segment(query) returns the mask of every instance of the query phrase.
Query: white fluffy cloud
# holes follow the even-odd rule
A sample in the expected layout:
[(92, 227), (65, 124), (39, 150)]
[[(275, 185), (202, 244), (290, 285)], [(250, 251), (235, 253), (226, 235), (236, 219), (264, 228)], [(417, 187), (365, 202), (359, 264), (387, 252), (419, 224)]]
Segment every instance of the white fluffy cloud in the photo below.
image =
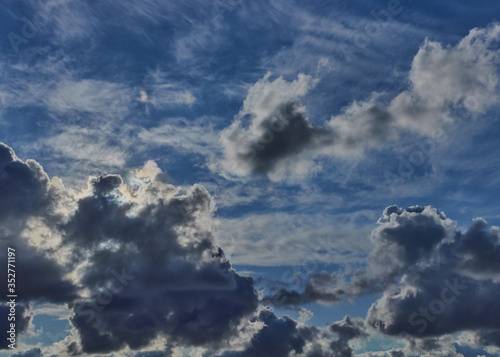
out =
[(496, 24), (484, 29), (474, 29), (456, 45), (444, 47), (439, 43), (426, 40), (414, 58), (409, 75), (409, 88), (390, 100), (382, 93), (374, 93), (366, 101), (354, 102), (339, 114), (333, 117), (322, 127), (313, 126), (306, 116), (306, 109), (297, 103), (317, 84), (317, 79), (301, 74), (291, 83), (280, 77), (271, 82), (269, 73), (249, 90), (241, 111), (231, 126), (222, 132), (221, 137), (225, 155), (219, 166), (223, 171), (240, 176), (264, 173), (274, 180), (282, 180), (287, 174), (305, 176), (316, 167), (314, 159), (322, 155), (337, 158), (343, 158), (362, 155), (367, 149), (379, 147), (388, 141), (397, 139), (400, 133), (409, 132), (418, 135), (433, 136), (455, 121), (457, 112), (464, 111), (467, 116), (473, 118), (484, 113), (498, 102), (497, 87), (498, 80), (497, 67), (500, 62), (500, 52), (498, 45), (500, 25)]

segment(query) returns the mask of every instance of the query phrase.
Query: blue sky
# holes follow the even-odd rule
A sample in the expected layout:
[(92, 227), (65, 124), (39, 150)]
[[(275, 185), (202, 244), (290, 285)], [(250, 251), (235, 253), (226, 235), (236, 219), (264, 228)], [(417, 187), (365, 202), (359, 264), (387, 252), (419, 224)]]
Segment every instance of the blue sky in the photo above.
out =
[[(498, 305), (500, 244), (498, 113), (499, 106), (500, 4), (493, 1), (420, 2), (408, 0), (360, 1), (270, 1), (218, 0), (213, 2), (144, 0), (140, 1), (5, 0), (0, 6), (0, 200), (2, 247), (18, 246), (25, 297), (19, 291), (19, 313), (28, 322), (19, 328), (17, 351), (2, 351), (2, 356), (98, 355), (103, 356), (500, 356), (500, 325), (484, 317), (500, 312)], [(412, 314), (436, 300), (457, 278), (468, 288), (427, 322), (424, 332), (410, 331)], [(135, 279), (94, 314), (104, 322), (96, 328), (79, 315), (78, 310), (119, 283), (110, 274), (125, 267)], [(467, 301), (490, 310), (468, 310)], [(42, 276), (36, 284), (23, 273)], [(150, 287), (146, 297), (137, 293)]]

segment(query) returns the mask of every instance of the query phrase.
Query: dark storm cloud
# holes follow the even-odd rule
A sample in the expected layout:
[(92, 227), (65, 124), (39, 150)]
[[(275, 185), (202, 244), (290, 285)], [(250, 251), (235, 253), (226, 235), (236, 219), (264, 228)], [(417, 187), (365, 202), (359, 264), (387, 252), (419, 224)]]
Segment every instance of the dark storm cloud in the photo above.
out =
[[(257, 307), (258, 301), (252, 279), (239, 276), (231, 267), (223, 252), (214, 242), (213, 229), (213, 202), (207, 191), (197, 184), (185, 193), (166, 181), (155, 165), (137, 171), (136, 181), (142, 182), (135, 189), (125, 186), (121, 177), (116, 175), (106, 175), (89, 180), (87, 190), (72, 198), (50, 181), (39, 164), (33, 161), (22, 162), (16, 158), (12, 150), (3, 144), (0, 148), (1, 167), (0, 190), (9, 199), (2, 202), (2, 213), (12, 218), (0, 233), (2, 249), (10, 246), (16, 249), (17, 257), (18, 288), (26, 301), (67, 302), (74, 313), (71, 321), (78, 331), (79, 343), (72, 345), (72, 353), (105, 353), (117, 351), (126, 346), (135, 349), (145, 346), (158, 336), (169, 336), (169, 342), (195, 346), (214, 346), (234, 335), (241, 320), (251, 316)], [(64, 274), (74, 272), (73, 281), (63, 279)], [(50, 248), (45, 246), (44, 239), (55, 240)], [(85, 291), (86, 295), (77, 295)]]
[(251, 345), (242, 356), (248, 357), (269, 356), (284, 357), (288, 356), (292, 351), (301, 355), (306, 342), (303, 333), (308, 331), (302, 331), (297, 327), (297, 323), (293, 320), (285, 316), (283, 319), (276, 317), (271, 311), (265, 310), (259, 314), (259, 320), (265, 323), (265, 326), (252, 338)]
[(1, 142), (0, 144), (0, 221), (5, 220), (15, 215), (16, 219), (22, 216), (39, 213), (41, 209), (46, 208), (49, 199), (48, 194), (48, 189), (49, 179), (39, 164), (32, 160), (28, 160), (24, 163), (16, 157), (12, 149)]
[[(252, 279), (239, 276), (215, 242), (213, 223), (214, 204), (208, 192), (198, 184), (184, 191), (166, 181), (157, 166), (150, 164), (126, 178), (135, 184), (128, 187), (120, 176), (112, 175), (90, 178), (87, 189), (71, 197), (57, 181), (51, 181), (36, 162), (20, 162), (8, 147), (2, 146), (2, 169), (0, 180), (7, 185), (20, 185), (11, 190), (22, 196), (12, 198), (11, 207), (4, 201), (2, 208), (11, 218), (2, 222), (2, 249), (14, 244), (19, 253), (18, 270), (26, 278), (19, 282), (26, 301), (47, 301), (68, 304), (74, 314), (71, 321), (77, 332), (68, 355), (83, 353), (111, 353), (127, 347), (134, 349), (145, 347), (157, 337), (167, 337), (170, 345), (199, 346), (213, 351), (228, 346), (227, 341), (239, 338), (240, 325), (252, 319), (264, 326), (249, 338), (248, 347), (241, 352), (228, 352), (223, 356), (267, 356), (303, 355), (311, 357), (352, 355), (350, 340), (366, 337), (367, 331), (361, 320), (347, 317), (322, 330), (285, 317), (281, 319), (268, 310), (258, 311), (258, 300)], [(276, 304), (295, 305), (312, 302), (328, 303), (381, 290), (384, 294), (369, 310), (366, 323), (383, 333), (416, 341), (412, 348), (421, 350), (439, 348), (432, 338), (459, 331), (473, 331), (479, 344), (497, 345), (500, 286), (498, 278), (500, 255), (500, 231), (479, 218), (464, 232), (436, 208), (415, 206), (407, 209), (391, 206), (384, 211), (370, 237), (374, 246), (365, 270), (354, 273), (350, 282), (340, 281), (338, 275), (312, 272), (303, 292), (281, 290), (263, 300)], [(17, 214), (28, 206), (24, 201), (39, 202), (23, 214)]]
[(304, 303), (317, 302), (325, 303), (377, 292), (384, 294), (369, 310), (366, 320), (369, 325), (385, 334), (407, 338), (414, 341), (409, 350), (441, 350), (434, 337), (461, 331), (475, 331), (479, 345), (499, 345), (494, 335), (500, 328), (500, 323), (497, 317), (500, 313), (500, 285), (498, 260), (500, 262), (500, 231), (495, 227), (488, 228), (487, 222), (480, 218), (475, 219), (469, 229), (463, 231), (442, 212), (430, 206), (426, 207), (415, 206), (404, 209), (390, 205), (384, 211), (370, 237), (374, 247), (368, 258), (368, 268), (357, 271), (349, 281), (339, 282), (334, 275), (323, 274), (321, 279), (312, 273), (303, 291), (280, 289), (275, 293), (263, 299), (270, 303), (296, 306)]
[[(27, 301), (35, 300), (59, 303), (72, 301), (77, 295), (77, 290), (72, 282), (64, 278), (67, 269), (61, 266), (53, 259), (49, 258), (39, 251), (20, 240), (8, 237), (10, 238), (0, 243), (0, 249), (6, 252), (8, 247), (16, 249), (16, 259), (15, 270), (18, 277), (23, 277), (16, 280), (16, 289), (22, 292), (23, 299)], [(7, 268), (0, 272), (0, 279), (7, 282)], [(7, 285), (0, 290), (6, 293)]]
[[(134, 349), (145, 346), (160, 334), (168, 335), (172, 341), (195, 346), (216, 344), (233, 334), (240, 320), (254, 311), (257, 305), (257, 298), (251, 279), (237, 275), (224, 255), (223, 251), (215, 245), (210, 221), (213, 208), (210, 196), (202, 186), (194, 186), (186, 195), (180, 195), (176, 187), (161, 181), (152, 181), (141, 188), (133, 200), (118, 189), (122, 180), (116, 176), (106, 176), (89, 181), (89, 195), (79, 200), (76, 212), (65, 226), (64, 244), (71, 247), (76, 254), (74, 262), (88, 261), (81, 282), (93, 292), (91, 299), (77, 303), (73, 307), (77, 313), (72, 322), (80, 332), (83, 352), (108, 352), (119, 349), (126, 345)], [(107, 293), (111, 301), (96, 312), (92, 310), (92, 302), (101, 300), (106, 287), (111, 287)], [(122, 282), (111, 272), (122, 272), (126, 267), (127, 286), (119, 286)], [(98, 248), (101, 243), (108, 243), (111, 248)], [(90, 252), (92, 259), (86, 260)]]
[(500, 314), (498, 269), (500, 233), (496, 227), (489, 228), (483, 219), (476, 219), (468, 230), (463, 232), (441, 212), (431, 207), (414, 207), (404, 210), (392, 206), (387, 209), (371, 237), (376, 245), (371, 265), (383, 279), (392, 279), (393, 283), (388, 285), (382, 298), (372, 305), (368, 313), (367, 322), (374, 327), (387, 334), (418, 337), (435, 336), (466, 330), (480, 331), (490, 331), (500, 328), (500, 321), (492, 316)]
[(497, 330), (490, 330), (480, 331), (476, 336), (476, 342), (480, 345), (493, 346), (500, 347), (500, 329), (495, 329)]
[[(16, 257), (16, 273), (24, 278), (16, 280), (16, 288), (23, 293), (23, 299), (29, 300), (41, 300), (53, 302), (61, 302), (70, 301), (75, 297), (76, 290), (71, 282), (63, 278), (67, 270), (59, 266), (57, 262), (27, 242), (27, 238), (21, 237), (29, 219), (38, 219), (42, 222), (54, 223), (58, 220), (54, 211), (56, 205), (54, 199), (57, 195), (55, 187), (49, 185), (49, 179), (39, 164), (33, 160), (21, 161), (15, 155), (12, 149), (0, 142), (0, 249), (6, 252), (8, 247), (15, 249)], [(7, 282), (7, 269), (1, 269), (0, 274), (0, 279)], [(7, 285), (2, 285), (1, 291), (6, 293)]]

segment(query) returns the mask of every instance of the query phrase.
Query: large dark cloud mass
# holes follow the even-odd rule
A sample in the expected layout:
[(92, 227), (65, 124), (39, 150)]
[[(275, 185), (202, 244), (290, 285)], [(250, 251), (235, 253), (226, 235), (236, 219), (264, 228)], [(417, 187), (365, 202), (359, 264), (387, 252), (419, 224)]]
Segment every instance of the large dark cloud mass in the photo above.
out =
[[(8, 246), (16, 249), (17, 288), (23, 301), (47, 301), (56, 303), (67, 302), (74, 313), (71, 321), (79, 336), (79, 348), (85, 353), (116, 351), (125, 346), (135, 349), (145, 346), (158, 336), (167, 336), (170, 344), (180, 343), (193, 346), (216, 345), (233, 334), (240, 321), (254, 312), (257, 306), (257, 296), (251, 279), (239, 276), (231, 267), (222, 250), (215, 243), (212, 231), (214, 205), (207, 191), (201, 186), (196, 185), (186, 192), (166, 182), (158, 168), (151, 163), (135, 173), (135, 187), (126, 186), (118, 175), (109, 175), (90, 179), (87, 189), (78, 194), (71, 194), (63, 188), (57, 180), (50, 181), (39, 164), (33, 161), (23, 162), (16, 158), (12, 150), (3, 144), (0, 147), (0, 190), (2, 197), (0, 208), (2, 215), (1, 245), (4, 252)], [(19, 304), (18, 311), (20, 322), (23, 310)], [(18, 332), (26, 330), (19, 321)], [(4, 269), (0, 276), (6, 278)]]
[(374, 247), (368, 258), (368, 268), (355, 272), (349, 282), (343, 281), (334, 275), (311, 273), (303, 291), (281, 289), (263, 299), (277, 305), (298, 305), (311, 302), (330, 303), (375, 292), (382, 293), (382, 297), (371, 306), (366, 319), (367, 325), (384, 334), (412, 340), (431, 341), (427, 338), (463, 331), (471, 331), (475, 336), (476, 344), (484, 346), (500, 346), (498, 336), (500, 322), (497, 317), (500, 313), (500, 270), (498, 264), (500, 260), (500, 230), (496, 227), (488, 228), (487, 222), (481, 218), (476, 218), (470, 228), (465, 231), (460, 230), (455, 223), (435, 208), (414, 206), (406, 209), (391, 206), (386, 208), (371, 236)]
[[(500, 232), (497, 227), (488, 228), (486, 222), (482, 218), (475, 219), (472, 225), (467, 231), (463, 232), (441, 212), (431, 207), (413, 207), (403, 210), (393, 206), (388, 208), (379, 222), (379, 227), (373, 231), (372, 238), (376, 245), (372, 266), (378, 274), (385, 279), (394, 279), (394, 283), (388, 285), (382, 298), (373, 305), (369, 311), (367, 322), (386, 334), (422, 336), (437, 335), (465, 330), (478, 331), (481, 335), (500, 327), (498, 319), (494, 317), (500, 313), (500, 282), (498, 278), (498, 267), (500, 240)], [(484, 339), (494, 343), (494, 339)]]
[[(253, 280), (237, 274), (215, 241), (213, 212), (215, 205), (205, 188), (197, 184), (184, 191), (170, 183), (153, 161), (126, 176), (108, 175), (90, 178), (86, 189), (78, 193), (66, 190), (58, 178), (50, 180), (38, 163), (19, 160), (10, 148), (1, 144), (0, 190), (6, 199), (1, 202), (1, 249), (16, 248), (17, 289), (23, 293), (18, 302), (18, 333), (26, 332), (31, 318), (29, 304), (33, 302), (65, 303), (71, 310), (72, 335), (62, 343), (64, 355), (106, 354), (127, 349), (141, 350), (163, 339), (161, 350), (168, 356), (174, 346), (202, 347), (207, 355), (238, 356), (331, 356), (348, 357), (353, 355), (352, 340), (365, 338), (374, 331), (406, 340), (410, 351), (439, 351), (440, 355), (455, 356), (455, 350), (441, 340), (450, 333), (468, 331), (477, 346), (499, 346), (500, 284), (500, 230), (480, 218), (475, 219), (469, 229), (463, 231), (443, 213), (430, 206), (402, 209), (396, 206), (387, 207), (370, 237), (374, 247), (368, 258), (368, 266), (349, 277), (323, 272), (311, 273), (303, 291), (281, 289), (263, 298), (262, 303), (293, 306), (312, 302), (331, 303), (375, 292), (383, 294), (370, 308), (365, 320), (347, 317), (322, 329), (286, 317), (280, 318), (267, 308), (260, 306)], [(392, 350), (387, 353), (394, 356), (403, 355), (406, 350)], [(5, 269), (0, 278), (6, 279)]]
[[(285, 317), (281, 318), (268, 309), (259, 307), (258, 296), (252, 279), (238, 275), (215, 242), (213, 213), (215, 205), (204, 187), (196, 185), (184, 191), (170, 183), (153, 161), (123, 178), (115, 174), (89, 178), (87, 189), (80, 192), (67, 191), (57, 178), (50, 180), (40, 165), (33, 161), (24, 162), (18, 159), (10, 148), (2, 144), (0, 148), (2, 163), (0, 174), (0, 189), (6, 200), (2, 200), (1, 246), (5, 251), (8, 246), (16, 249), (17, 288), (20, 292), (17, 310), (17, 330), (19, 335), (27, 330), (31, 317), (27, 303), (49, 302), (68, 306), (71, 312), (70, 322), (74, 329), (71, 336), (58, 344), (57, 351), (36, 349), (20, 352), (18, 356), (61, 355), (71, 356), (114, 353), (128, 349), (135, 350), (148, 347), (160, 338), (164, 341), (157, 352), (137, 352), (137, 356), (172, 355), (172, 348), (179, 346), (201, 347), (211, 355), (225, 349), (224, 356), (350, 356), (349, 340), (365, 336), (352, 329), (364, 328), (361, 321), (347, 319), (324, 330)], [(316, 278), (326, 284), (329, 278), (320, 274)], [(6, 322), (7, 309), (0, 311)]]

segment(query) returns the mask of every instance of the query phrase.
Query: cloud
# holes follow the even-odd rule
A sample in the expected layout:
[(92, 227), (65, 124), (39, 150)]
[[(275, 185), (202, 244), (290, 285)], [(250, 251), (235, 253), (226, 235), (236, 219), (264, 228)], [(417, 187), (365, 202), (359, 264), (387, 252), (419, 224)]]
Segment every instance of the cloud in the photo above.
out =
[(426, 40), (414, 58), (409, 75), (410, 87), (391, 100), (383, 93), (373, 93), (366, 101), (355, 101), (322, 126), (313, 126), (306, 115), (306, 109), (298, 103), (319, 81), (301, 73), (295, 81), (287, 82), (281, 76), (271, 82), (269, 73), (250, 88), (241, 110), (232, 124), (221, 133), (221, 141), (224, 148), (224, 157), (219, 164), (211, 167), (238, 176), (263, 174), (274, 180), (283, 180), (287, 175), (306, 176), (315, 170), (315, 159), (324, 156), (343, 159), (362, 156), (367, 150), (380, 147), (389, 141), (395, 140), (403, 133), (426, 136), (436, 136), (448, 125), (454, 122), (458, 111), (464, 111), (468, 117), (478, 117), (498, 102), (497, 87), (497, 69), (500, 57), (495, 45), (500, 33), (500, 25), (496, 24), (484, 29), (474, 29), (456, 45), (444, 48), (440, 43)]
[(2, 247), (13, 246), (19, 254), (17, 268), (21, 276), (37, 276), (36, 280), (20, 280), (19, 285), (27, 302), (66, 303), (71, 312), (72, 336), (65, 344), (66, 354), (99, 353), (147, 348), (161, 337), (171, 347), (182, 345), (202, 348), (206, 351), (226, 350), (223, 356), (260, 356), (271, 350), (275, 356), (294, 354), (306, 356), (352, 356), (351, 340), (367, 338), (367, 326), (380, 333), (409, 340), (409, 351), (428, 349), (429, 356), (436, 354), (437, 338), (454, 332), (471, 331), (477, 344), (498, 345), (496, 334), (500, 327), (496, 318), (497, 298), (500, 293), (499, 274), (500, 228), (488, 226), (484, 219), (476, 218), (469, 229), (463, 231), (443, 213), (432, 207), (387, 207), (370, 237), (374, 248), (368, 257), (368, 269), (356, 272), (350, 281), (345, 280), (346, 274), (311, 273), (303, 292), (282, 290), (282, 302), (274, 294), (264, 298), (263, 302), (297, 305), (313, 302), (329, 303), (377, 291), (383, 294), (369, 309), (366, 321), (347, 317), (321, 330), (286, 317), (280, 318), (268, 309), (258, 307), (259, 302), (252, 279), (238, 275), (216, 242), (213, 215), (215, 206), (204, 186), (196, 185), (184, 190), (169, 183), (165, 175), (152, 161), (125, 176), (107, 175), (90, 178), (86, 189), (78, 193), (67, 191), (58, 179), (50, 180), (39, 164), (32, 160), (20, 161), (9, 146), (2, 144), (0, 148), (0, 186), (8, 200), (2, 202)]
[(440, 348), (431, 349), (433, 338), (462, 331), (473, 331), (477, 344), (498, 346), (498, 340), (495, 336), (500, 326), (495, 316), (500, 308), (497, 301), (500, 294), (499, 267), (500, 251), (500, 227), (489, 227), (484, 219), (476, 218), (467, 230), (462, 230), (442, 212), (431, 206), (423, 207), (415, 206), (404, 209), (394, 206), (388, 206), (369, 237), (374, 247), (369, 255), (367, 267), (354, 272), (350, 278), (347, 274), (309, 273), (303, 292), (281, 288), (262, 300), (277, 305), (297, 306), (301, 304), (314, 302), (331, 303), (368, 294), (381, 293), (381, 297), (368, 310), (366, 321), (371, 328), (383, 334), (413, 341), (408, 351), (421, 350), (424, 343), (433, 353)]
[(73, 111), (96, 113), (114, 113), (117, 115), (124, 115), (134, 105), (133, 91), (121, 84), (108, 82), (106, 81), (86, 79), (75, 80), (64, 79), (60, 81), (52, 92), (48, 94), (46, 101), (47, 106), (52, 110), (62, 113)]
[[(241, 277), (234, 272), (221, 249), (215, 246), (211, 225), (211, 217), (213, 206), (206, 190), (200, 186), (195, 186), (184, 195), (180, 195), (177, 188), (162, 181), (158, 176), (135, 192), (133, 199), (124, 190), (120, 176), (106, 176), (89, 181), (89, 195), (79, 200), (77, 212), (62, 229), (66, 232), (64, 243), (74, 251), (74, 268), (78, 269), (79, 264), (86, 265), (80, 279), (91, 292), (88, 298), (71, 306), (79, 313), (71, 320), (81, 336), (83, 352), (107, 352), (118, 349), (127, 344), (132, 348), (146, 346), (152, 339), (160, 334), (169, 336), (170, 341), (191, 345), (214, 344), (233, 333), (239, 320), (253, 311), (257, 303), (252, 280)], [(120, 288), (120, 282), (130, 278), (130, 284), (122, 288), (96, 317), (94, 323), (87, 322), (94, 315), (90, 305), (109, 287)], [(111, 267), (122, 273), (118, 279), (115, 274), (103, 275)], [(91, 259), (81, 252), (94, 252)], [(116, 319), (122, 320), (121, 324), (115, 324)]]
[[(12, 149), (0, 142), (0, 192), (2, 199), (0, 206), (0, 223), (2, 227), (0, 231), (0, 245), (3, 250), (7, 251), (8, 246), (16, 251), (16, 272), (24, 279), (17, 279), (16, 288), (23, 292), (23, 298), (27, 301), (40, 299), (50, 302), (64, 302), (69, 301), (76, 295), (76, 288), (70, 281), (64, 278), (67, 271), (54, 260), (29, 243), (22, 233), (30, 217), (41, 217), (50, 224), (59, 224), (60, 221), (57, 216), (58, 204), (55, 200), (59, 193), (56, 181), (51, 182), (41, 166), (33, 160), (21, 161), (15, 155)], [(0, 271), (0, 278), (7, 280), (7, 269)], [(1, 288), (6, 293), (7, 285)]]
[(496, 45), (500, 34), (500, 25), (495, 24), (485, 29), (472, 29), (469, 34), (455, 46), (443, 48), (441, 44), (437, 42), (426, 40), (413, 60), (409, 78), (412, 84), (412, 89), (402, 93), (393, 100), (389, 109), (398, 120), (400, 126), (428, 135), (454, 120), (449, 109), (452, 106), (462, 105), (472, 116), (484, 113), (487, 108), (498, 102), (496, 87), (498, 83), (497, 68), (500, 58)]
[(346, 299), (346, 292), (343, 288), (337, 287), (338, 279), (335, 274), (329, 274), (325, 272), (321, 272), (319, 273), (311, 273), (305, 286), (304, 291), (300, 293), (295, 290), (290, 291), (284, 288), (282, 288), (272, 295), (263, 298), (263, 302), (269, 302), (276, 306), (283, 305), (299, 305), (313, 302), (317, 302), (325, 304), (329, 304)]
[(393, 206), (387, 209), (379, 222), (380, 226), (374, 230), (372, 237), (376, 245), (372, 267), (385, 283), (384, 295), (369, 310), (367, 320), (369, 324), (385, 334), (417, 337), (434, 336), (465, 330), (474, 330), (480, 333), (499, 328), (498, 321), (490, 317), (499, 309), (495, 300), (500, 293), (500, 285), (497, 278), (498, 265), (490, 260), (499, 258), (500, 232), (497, 227), (487, 228), (486, 222), (482, 218), (475, 219), (471, 227), (463, 232), (441, 212), (433, 208), (412, 207), (404, 211)]
[(40, 348), (34, 348), (27, 351), (13, 354), (10, 356), (15, 357), (41, 357), (43, 356), (42, 351)]
[[(362, 211), (355, 213), (343, 214), (301, 213), (290, 213), (282, 212), (262, 214), (251, 214), (240, 217), (220, 219), (218, 239), (233, 263), (240, 265), (271, 266), (298, 266), (310, 263), (317, 264), (328, 264), (334, 261), (338, 264), (362, 264), (372, 248), (367, 238), (374, 225), (370, 223), (363, 224), (358, 222), (369, 221), (372, 216), (376, 218), (376, 214), (370, 211)], [(299, 200), (296, 205), (304, 205)]]
[(349, 342), (356, 339), (362, 339), (368, 336), (364, 331), (365, 327), (363, 319), (347, 317), (324, 328), (319, 328), (294, 321), (286, 316), (279, 318), (270, 310), (264, 308), (256, 318), (265, 325), (254, 335), (246, 349), (239, 351), (227, 351), (218, 357), (258, 357), (265, 356), (282, 357), (293, 356), (316, 357), (328, 356), (337, 357), (352, 357), (354, 352)]
[[(232, 125), (221, 133), (221, 141), (225, 151), (225, 158), (221, 164), (224, 170), (241, 176), (261, 173), (274, 172), (277, 180), (284, 174), (283, 169), (287, 167), (288, 160), (296, 160), (307, 148), (317, 146), (323, 141), (331, 141), (331, 135), (327, 129), (314, 128), (304, 114), (303, 108), (298, 105), (296, 99), (303, 96), (316, 85), (317, 80), (302, 74), (293, 82), (287, 82), (280, 77), (273, 81), (269, 80), (270, 72), (260, 80), (249, 90), (241, 111)], [(306, 172), (311, 165), (304, 160), (305, 167), (297, 167), (295, 172)]]
[(206, 155), (214, 155), (221, 150), (217, 144), (218, 140), (217, 132), (207, 124), (201, 124), (193, 123), (181, 118), (172, 118), (155, 127), (147, 129), (143, 129), (138, 133), (138, 137), (145, 145), (152, 146), (168, 146), (174, 148), (179, 152), (185, 152)]
[(339, 321), (329, 326), (329, 330), (335, 333), (338, 337), (337, 341), (332, 342), (331, 347), (334, 352), (334, 357), (353, 357), (353, 350), (349, 345), (349, 341), (356, 338), (365, 338), (369, 336), (365, 331), (365, 325), (363, 319), (354, 319), (347, 316), (341, 321)]
[(166, 182), (163, 174), (149, 164), (135, 175), (135, 189), (124, 184), (120, 176), (112, 175), (90, 178), (87, 189), (76, 195), (53, 188), (41, 166), (33, 161), (23, 162), (17, 159), (11, 149), (2, 144), (0, 154), (2, 164), (1, 187), (7, 195), (12, 194), (11, 204), (2, 208), (6, 217), (16, 215), (12, 227), (20, 231), (26, 226), (26, 221), (37, 216), (58, 236), (61, 242), (52, 248), (31, 244), (41, 232), (35, 224), (29, 231), (30, 238), (23, 238), (2, 230), (2, 246), (14, 246), (19, 254), (17, 269), (23, 277), (37, 277), (37, 280), (19, 279), (19, 288), (27, 301), (67, 302), (74, 315), (71, 320), (79, 340), (76, 347), (85, 353), (105, 353), (119, 350), (126, 346), (135, 349), (146, 346), (157, 336), (168, 336), (170, 342), (191, 345), (216, 345), (235, 332), (240, 321), (256, 309), (257, 298), (252, 279), (239, 276), (231, 267), (222, 250), (214, 244), (213, 217), (214, 205), (206, 190), (197, 184), (186, 192)]

